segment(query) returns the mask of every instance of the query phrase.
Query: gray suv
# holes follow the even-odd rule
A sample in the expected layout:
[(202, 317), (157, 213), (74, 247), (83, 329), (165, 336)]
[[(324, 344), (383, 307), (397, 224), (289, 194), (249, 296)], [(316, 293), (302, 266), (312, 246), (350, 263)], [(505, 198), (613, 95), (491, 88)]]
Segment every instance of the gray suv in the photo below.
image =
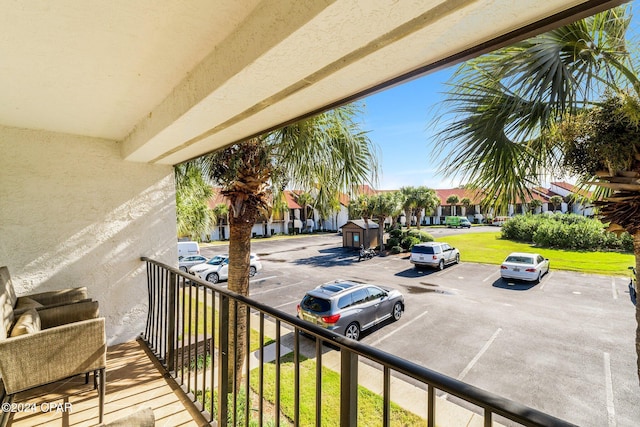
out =
[(297, 308), (297, 314), (299, 318), (310, 322), (352, 339), (359, 340), (361, 332), (391, 318), (396, 321), (400, 319), (404, 310), (404, 297), (398, 290), (389, 290), (373, 285), (341, 280), (337, 280), (319, 286), (305, 295)]
[(443, 270), (446, 265), (460, 262), (460, 255), (457, 249), (444, 242), (428, 242), (414, 245), (411, 250), (410, 261), (418, 270), (422, 267), (434, 267)]

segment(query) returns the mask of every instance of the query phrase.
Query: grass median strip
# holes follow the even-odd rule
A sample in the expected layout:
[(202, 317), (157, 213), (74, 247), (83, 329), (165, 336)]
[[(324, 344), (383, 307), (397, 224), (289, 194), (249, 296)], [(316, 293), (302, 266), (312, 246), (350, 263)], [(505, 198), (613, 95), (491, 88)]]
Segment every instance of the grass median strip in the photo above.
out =
[(460, 251), (462, 261), (500, 265), (510, 252), (534, 252), (539, 253), (550, 260), (551, 269), (571, 271), (589, 274), (628, 276), (628, 267), (636, 264), (633, 254), (610, 252), (571, 251), (556, 249), (540, 248), (531, 244), (516, 242), (510, 240), (502, 239), (499, 232), (467, 233), (443, 237), (436, 240), (447, 242)]

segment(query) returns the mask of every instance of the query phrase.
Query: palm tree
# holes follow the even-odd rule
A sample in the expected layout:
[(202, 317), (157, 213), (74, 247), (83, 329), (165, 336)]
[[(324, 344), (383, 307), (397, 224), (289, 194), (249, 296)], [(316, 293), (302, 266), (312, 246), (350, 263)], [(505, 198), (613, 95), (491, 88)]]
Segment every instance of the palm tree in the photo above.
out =
[(177, 230), (179, 236), (189, 236), (191, 240), (195, 240), (200, 241), (202, 235), (207, 233), (216, 222), (216, 218), (213, 212), (208, 205), (208, 201), (213, 195), (213, 191), (211, 187), (205, 180), (199, 171), (184, 165), (179, 165), (174, 168), (176, 183), (176, 202)]
[(226, 203), (218, 203), (213, 209), (213, 213), (217, 223), (219, 224), (222, 223), (220, 227), (220, 238), (225, 240), (226, 236), (224, 230), (225, 225), (228, 223), (229, 207)]
[[(485, 191), (487, 204), (505, 208), (512, 200), (527, 199), (531, 194), (530, 188), (540, 184), (540, 177), (547, 176), (566, 167), (566, 155), (576, 155), (573, 165), (584, 164), (586, 168), (595, 171), (591, 159), (598, 153), (578, 150), (572, 153), (557, 134), (562, 123), (600, 101), (605, 90), (615, 93), (625, 90), (640, 94), (640, 82), (635, 73), (625, 37), (631, 18), (629, 6), (614, 8), (468, 62), (459, 68), (454, 75), (439, 119), (448, 121), (448, 127), (440, 132), (434, 152), (450, 151), (449, 160), (442, 169), (445, 174), (457, 176)], [(602, 186), (616, 191), (624, 172), (635, 167), (633, 162), (614, 162), (629, 151), (605, 150), (599, 164), (621, 164), (621, 169), (607, 168), (600, 171), (602, 180), (611, 182), (596, 181)], [(616, 217), (616, 225), (633, 233), (636, 264), (640, 265), (640, 241), (635, 245), (638, 228), (612, 213), (627, 210), (634, 212), (634, 197), (623, 196), (602, 207), (600, 212), (605, 218)], [(640, 379), (640, 310), (636, 307), (637, 328), (636, 347), (638, 355), (638, 375)], [(581, 159), (577, 154), (588, 155)], [(627, 144), (636, 149), (636, 144)]]
[(302, 192), (304, 193), (299, 194), (297, 199), (297, 203), (302, 207), (302, 218), (301, 218), (303, 225), (303, 230), (305, 230), (307, 226), (307, 208), (313, 205), (314, 201), (313, 196), (307, 192)]
[(456, 215), (456, 205), (459, 201), (459, 196), (455, 195), (457, 194), (452, 194), (446, 199), (446, 203), (450, 205), (451, 205), (451, 215), (454, 216)]
[(420, 229), (421, 220), (422, 216), (423, 209), (427, 215), (432, 213), (436, 208), (438, 204), (438, 200), (435, 191), (424, 186), (420, 186), (415, 189), (414, 203), (416, 215), (417, 228)]
[[(315, 200), (323, 200), (326, 195), (348, 190), (352, 185), (375, 181), (377, 170), (376, 149), (356, 119), (361, 110), (357, 105), (351, 104), (321, 114), (209, 154), (199, 161), (204, 165), (203, 169), (211, 179), (223, 187), (221, 192), (230, 202), (229, 225), (230, 229), (228, 289), (243, 296), (249, 296), (249, 269), (250, 243), (252, 228), (261, 212), (268, 218), (274, 200), (287, 184), (294, 188), (319, 189)], [(231, 355), (236, 347), (238, 351), (235, 366), (238, 378), (242, 378), (242, 367), (245, 357), (246, 306), (231, 307), (230, 319), (239, 319), (230, 328)]]
[(415, 207), (415, 188), (410, 186), (406, 187), (400, 187), (401, 198), (401, 202), (405, 215), (405, 224), (408, 230), (411, 228), (411, 223), (413, 211)]
[(540, 200), (536, 199), (532, 199), (529, 203), (528, 205), (531, 210), (532, 213), (535, 213), (536, 210), (542, 207), (542, 203)]
[(466, 197), (465, 197), (461, 199), (460, 202), (465, 209), (465, 215), (467, 215), (472, 202), (471, 202), (470, 198)]
[(365, 224), (365, 230), (364, 237), (362, 245), (365, 249), (368, 249), (370, 245), (369, 230), (369, 220), (373, 217), (374, 213), (374, 204), (372, 198), (376, 196), (371, 196), (364, 194), (360, 194), (357, 198), (351, 205), (353, 214), (357, 216), (362, 218)]
[(549, 202), (553, 205), (554, 211), (554, 213), (556, 213), (558, 206), (562, 205), (563, 199), (562, 197), (558, 195), (555, 195), (549, 198)]
[(558, 157), (558, 139), (553, 136), (557, 123), (567, 114), (573, 114), (599, 96), (598, 92), (607, 87), (616, 88), (626, 86), (639, 90), (640, 84), (632, 68), (624, 37), (630, 21), (629, 7), (618, 7), (466, 62), (452, 76), (446, 98), (440, 106), (439, 118), (434, 123), (448, 121), (448, 126), (439, 132), (434, 153), (451, 152), (441, 170), (445, 175), (459, 178), (484, 192), (487, 204), (502, 212), (514, 200), (530, 198), (531, 188), (540, 184), (539, 179), (561, 169), (561, 161)]
[(374, 217), (378, 220), (378, 228), (380, 248), (380, 256), (383, 256), (385, 251), (384, 242), (384, 222), (386, 218), (395, 216), (401, 211), (400, 200), (395, 192), (391, 192), (389, 193), (384, 193), (373, 196), (370, 198), (370, 202), (373, 206), (372, 213)]

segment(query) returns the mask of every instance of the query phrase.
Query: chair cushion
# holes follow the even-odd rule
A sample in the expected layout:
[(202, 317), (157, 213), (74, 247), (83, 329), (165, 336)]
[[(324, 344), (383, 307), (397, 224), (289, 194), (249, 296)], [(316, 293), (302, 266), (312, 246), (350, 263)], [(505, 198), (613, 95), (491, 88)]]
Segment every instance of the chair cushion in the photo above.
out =
[(13, 326), (9, 335), (10, 337), (14, 337), (18, 336), (37, 332), (41, 330), (40, 318), (37, 311), (34, 309), (30, 309), (26, 311), (18, 318)]
[(31, 298), (27, 297), (18, 297), (16, 306), (14, 308), (15, 310), (34, 309), (44, 307), (44, 305), (38, 302)]

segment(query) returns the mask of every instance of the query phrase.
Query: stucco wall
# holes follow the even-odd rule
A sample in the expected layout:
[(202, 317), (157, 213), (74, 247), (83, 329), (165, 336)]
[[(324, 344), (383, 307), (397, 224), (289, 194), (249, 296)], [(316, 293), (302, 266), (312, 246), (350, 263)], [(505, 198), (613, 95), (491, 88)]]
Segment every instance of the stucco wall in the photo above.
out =
[(133, 339), (144, 329), (147, 310), (146, 269), (139, 256), (145, 255), (173, 265), (177, 259), (175, 213), (175, 195), (172, 166), (126, 162), (121, 159), (119, 144), (113, 141), (46, 132), (0, 127), (0, 265), (8, 265), (18, 294), (42, 291), (71, 286), (87, 286), (89, 295), (100, 303), (100, 310), (106, 321), (109, 345)]

